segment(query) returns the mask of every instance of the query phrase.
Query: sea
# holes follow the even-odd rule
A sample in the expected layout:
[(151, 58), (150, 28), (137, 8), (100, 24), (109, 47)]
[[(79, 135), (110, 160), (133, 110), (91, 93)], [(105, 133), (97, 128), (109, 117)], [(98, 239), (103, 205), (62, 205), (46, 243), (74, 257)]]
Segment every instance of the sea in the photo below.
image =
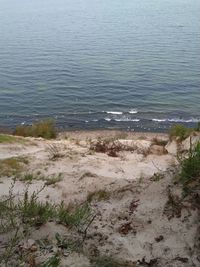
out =
[(0, 126), (4, 127), (13, 128), (17, 125), (29, 125), (36, 121), (47, 118), (53, 118), (60, 129), (69, 130), (116, 129), (134, 131), (164, 132), (174, 124), (180, 123), (193, 128), (200, 119), (200, 0), (55, 0), (0, 0)]

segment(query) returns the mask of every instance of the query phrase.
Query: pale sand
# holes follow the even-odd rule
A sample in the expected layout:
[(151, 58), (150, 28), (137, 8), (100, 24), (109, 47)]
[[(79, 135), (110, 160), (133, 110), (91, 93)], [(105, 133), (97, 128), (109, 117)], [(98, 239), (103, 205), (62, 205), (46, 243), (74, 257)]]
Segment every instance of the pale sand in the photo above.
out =
[[(27, 138), (30, 143), (22, 144), (0, 144), (0, 159), (20, 156), (24, 156), (29, 159), (28, 172), (35, 173), (39, 171), (45, 176), (62, 174), (62, 180), (55, 185), (47, 186), (40, 195), (40, 199), (59, 203), (63, 200), (66, 204), (75, 203), (83, 203), (90, 192), (105, 190), (109, 192), (110, 196), (109, 200), (92, 201), (91, 206), (98, 215), (88, 231), (88, 237), (85, 244), (85, 256), (73, 254), (63, 260), (63, 266), (86, 267), (90, 265), (87, 255), (97, 252), (101, 255), (108, 255), (121, 260), (133, 262), (140, 262), (141, 266), (156, 266), (181, 267), (200, 266), (194, 247), (197, 230), (199, 226), (197, 211), (189, 211), (183, 208), (181, 218), (174, 217), (170, 220), (163, 214), (168, 198), (168, 188), (172, 187), (175, 194), (180, 194), (180, 187), (173, 185), (173, 176), (171, 171), (178, 163), (175, 155), (170, 153), (164, 154), (156, 153), (156, 147), (153, 154), (149, 152), (154, 137), (164, 140), (168, 139), (167, 134), (139, 133), (129, 133), (123, 141), (124, 133), (113, 131), (95, 131), (93, 132), (74, 132), (62, 133), (57, 140), (48, 141), (41, 139)], [(134, 152), (122, 151), (118, 157), (114, 158), (102, 153), (91, 153), (87, 140), (97, 138), (98, 136), (105, 137), (116, 136), (120, 138), (120, 142), (132, 145), (137, 148)], [(67, 230), (49, 223), (39, 231), (32, 233), (33, 239), (57, 232), (63, 233)], [(8, 194), (12, 182), (12, 178), (0, 178), (2, 182), (0, 186), (0, 196)], [(48, 145), (56, 145), (63, 156), (53, 161), (49, 159)], [(43, 187), (44, 181), (33, 181), (28, 189), (32, 192)], [(15, 193), (20, 195), (24, 190), (26, 186), (23, 182), (17, 181), (15, 185)], [(164, 177), (157, 182), (150, 179), (154, 174), (164, 172)], [(131, 210), (130, 205), (136, 201), (136, 208)], [(144, 265), (152, 262), (157, 258), (157, 263), (150, 265)], [(119, 229), (125, 228), (124, 235)], [(155, 240), (162, 235), (162, 240)], [(188, 258), (185, 263), (183, 258)]]

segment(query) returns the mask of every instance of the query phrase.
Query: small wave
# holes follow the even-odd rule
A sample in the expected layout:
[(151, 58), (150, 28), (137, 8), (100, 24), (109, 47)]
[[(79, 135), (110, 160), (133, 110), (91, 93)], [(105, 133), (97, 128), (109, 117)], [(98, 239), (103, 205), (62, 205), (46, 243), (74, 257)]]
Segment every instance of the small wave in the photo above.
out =
[(189, 119), (183, 119), (176, 118), (172, 119), (169, 119), (166, 121), (171, 122), (175, 122), (190, 123), (198, 123), (200, 120), (198, 119), (193, 118)]
[(122, 113), (124, 112), (114, 111), (106, 111), (107, 114), (120, 115), (124, 114)]
[(126, 118), (122, 118), (120, 119), (114, 119), (115, 121), (120, 122), (138, 122), (141, 120), (139, 119), (132, 119)]
[(109, 118), (104, 118), (105, 121), (111, 121), (111, 119)]
[(180, 122), (185, 123), (196, 123), (200, 121), (199, 119), (192, 118), (190, 119), (184, 119), (176, 118), (172, 118), (170, 119), (152, 119), (152, 121), (157, 122), (173, 122), (180, 123), (178, 122), (182, 123)]
[(131, 109), (131, 110), (127, 112), (130, 114), (137, 114), (138, 112), (138, 110), (136, 109)]
[(166, 119), (152, 119), (152, 121), (157, 122), (164, 122), (168, 120)]

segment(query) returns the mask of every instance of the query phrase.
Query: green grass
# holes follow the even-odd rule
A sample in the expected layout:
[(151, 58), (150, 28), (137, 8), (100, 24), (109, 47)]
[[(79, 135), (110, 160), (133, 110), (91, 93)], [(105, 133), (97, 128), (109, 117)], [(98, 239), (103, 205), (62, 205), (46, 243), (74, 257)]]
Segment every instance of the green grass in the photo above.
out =
[[(0, 266), (12, 266), (12, 260), (15, 259), (19, 263), (23, 263), (22, 267), (25, 266), (27, 262), (26, 260), (28, 255), (26, 251), (16, 250), (19, 246), (19, 245), (29, 238), (31, 233), (33, 233), (35, 229), (39, 229), (43, 225), (49, 222), (61, 224), (70, 230), (73, 227), (72, 239), (68, 236), (61, 236), (58, 232), (55, 237), (56, 241), (55, 254), (43, 262), (37, 265), (41, 267), (53, 267), (60, 266), (61, 252), (62, 249), (67, 249), (71, 251), (75, 249), (79, 249), (85, 238), (87, 233), (87, 230), (94, 217), (91, 212), (89, 206), (85, 204), (78, 207), (73, 207), (72, 211), (62, 203), (59, 205), (53, 204), (49, 202), (43, 202), (39, 200), (39, 194), (43, 191), (44, 187), (37, 191), (29, 194), (28, 187), (20, 198), (14, 194), (14, 182), (10, 189), (8, 196), (0, 198), (0, 240), (2, 236), (7, 236), (7, 241), (6, 246), (1, 248), (0, 262)], [(76, 231), (80, 240), (72, 240)], [(32, 253), (31, 256), (35, 256)]]
[(38, 267), (59, 267), (60, 265), (61, 260), (59, 255), (57, 254), (54, 255), (48, 259), (44, 262), (39, 265)]
[(15, 143), (20, 141), (21, 143), (22, 141), (22, 139), (16, 137), (11, 135), (1, 134), (0, 135), (0, 143)]
[(58, 206), (57, 211), (57, 216), (61, 224), (71, 227), (72, 226), (80, 227), (87, 221), (91, 214), (90, 213), (90, 209), (88, 205), (88, 204), (78, 207), (73, 211), (70, 212), (68, 208), (66, 208), (63, 202)]
[(186, 139), (194, 130), (195, 129), (188, 128), (183, 125), (179, 124), (172, 126), (169, 131), (170, 139), (176, 138), (180, 141), (182, 141)]
[(44, 224), (55, 216), (56, 212), (54, 206), (48, 202), (45, 203), (38, 201), (38, 197), (37, 192), (33, 192), (33, 194), (29, 196), (28, 191), (26, 191), (24, 195), (23, 200), (19, 201), (19, 202), (16, 206), (16, 208), (19, 212), (21, 216), (22, 222), (31, 226), (40, 226)]
[(181, 162), (181, 168), (180, 179), (183, 184), (186, 185), (190, 183), (195, 181), (199, 181), (200, 183), (200, 141), (193, 150), (192, 148), (191, 150), (188, 157), (184, 158)]
[(28, 136), (33, 137), (41, 137), (47, 139), (51, 139), (56, 138), (57, 134), (54, 121), (50, 119), (46, 119), (48, 120), (43, 120), (35, 123), (31, 125), (26, 126), (22, 125), (17, 127), (16, 128), (14, 131), (14, 135), (28, 137)]

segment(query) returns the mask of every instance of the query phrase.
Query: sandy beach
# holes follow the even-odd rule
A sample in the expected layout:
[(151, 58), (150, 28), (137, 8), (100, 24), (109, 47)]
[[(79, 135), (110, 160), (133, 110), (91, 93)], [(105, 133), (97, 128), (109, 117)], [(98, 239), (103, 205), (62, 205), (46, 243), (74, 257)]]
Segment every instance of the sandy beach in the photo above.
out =
[[(178, 208), (170, 206), (169, 198), (172, 194), (174, 199), (179, 199), (181, 194), (180, 185), (174, 183), (174, 171), (178, 168), (177, 153), (177, 145), (170, 141), (167, 134), (143, 133), (111, 131), (78, 131), (76, 132), (61, 132), (56, 140), (45, 140), (41, 138), (20, 138), (17, 142), (0, 144), (0, 158), (1, 162), (9, 158), (23, 158), (22, 168), (19, 176), (31, 175), (30, 182), (22, 179), (16, 179), (14, 187), (14, 194), (20, 198), (27, 186), (30, 193), (39, 190), (46, 184), (39, 196), (39, 200), (58, 204), (62, 201), (67, 206), (80, 205), (88, 201), (92, 211), (95, 215), (94, 219), (88, 229), (83, 248), (81, 252), (73, 252), (62, 257), (61, 266), (88, 267), (92, 266), (91, 258), (104, 256), (113, 258), (124, 266), (180, 267), (199, 266), (197, 239), (199, 224), (197, 210), (188, 208), (189, 203)], [(34, 240), (45, 238), (52, 240), (57, 232), (61, 235), (70, 234), (70, 230), (54, 222), (49, 222), (38, 229), (32, 230), (29, 239)], [(100, 138), (105, 139), (109, 138), (123, 146), (115, 158), (105, 153), (99, 153), (91, 150), (91, 144)], [(9, 178), (1, 174), (0, 183), (0, 197), (8, 195), (13, 179), (12, 174)], [(38, 247), (34, 254), (37, 262), (49, 257), (51, 253), (42, 253)]]

